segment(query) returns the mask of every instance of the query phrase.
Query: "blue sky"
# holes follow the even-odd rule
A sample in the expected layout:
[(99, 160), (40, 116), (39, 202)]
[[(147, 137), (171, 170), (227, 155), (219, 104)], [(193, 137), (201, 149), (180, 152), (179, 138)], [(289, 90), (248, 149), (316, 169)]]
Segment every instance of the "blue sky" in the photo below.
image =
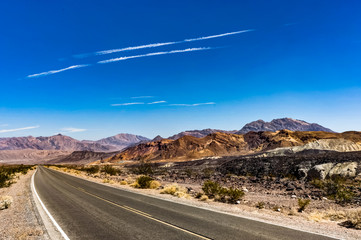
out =
[(78, 139), (97, 139), (125, 132), (143, 135), (151, 138), (159, 134), (166, 137), (184, 130), (210, 128), (233, 130), (241, 128), (245, 123), (259, 119), (270, 120), (274, 118), (289, 117), (319, 123), (336, 131), (361, 130), (361, 114), (360, 110), (361, 94), (361, 29), (361, 2), (357, 1), (181, 1), (65, 1), (58, 2), (34, 0), (30, 1), (1, 1), (0, 6), (0, 79), (1, 83), (0, 106), (0, 137), (52, 135), (60, 132)]

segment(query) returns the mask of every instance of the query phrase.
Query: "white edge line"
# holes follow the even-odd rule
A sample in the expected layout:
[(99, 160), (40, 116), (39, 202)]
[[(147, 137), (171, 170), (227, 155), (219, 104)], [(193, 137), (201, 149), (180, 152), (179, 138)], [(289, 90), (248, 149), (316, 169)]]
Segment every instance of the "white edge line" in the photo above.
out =
[(47, 209), (42, 201), (39, 196), (36, 190), (34, 182), (34, 177), (37, 171), (37, 168), (36, 170), (32, 176), (31, 185), (34, 192), (42, 207), (50, 219), (53, 223), (54, 225), (61, 234), (64, 239), (69, 240), (70, 240), (68, 236), (66, 234), (58, 224), (56, 221)]
[(204, 206), (195, 206), (184, 202), (180, 202), (174, 201), (171, 199), (167, 199), (154, 195), (149, 195), (145, 193), (134, 191), (130, 189), (126, 189), (119, 186), (109, 185), (105, 183), (96, 182), (91, 180), (92, 179), (87, 179), (80, 177), (72, 175), (68, 173), (61, 172), (53, 169), (50, 169), (79, 179), (80, 179), (93, 183), (101, 185), (110, 187), (115, 189), (122, 190), (135, 194), (143, 195), (144, 196), (153, 198), (166, 201), (173, 203), (182, 205), (190, 207), (193, 207), (222, 214), (228, 215), (236, 217), (263, 223), (275, 226), (282, 227), (289, 229), (312, 234), (326, 237), (334, 239), (343, 239), (336, 235), (328, 234), (324, 233), (320, 233), (316, 231), (310, 231), (300, 228), (293, 226), (288, 226), (287, 224), (275, 223), (272, 222), (267, 220), (255, 217), (247, 216), (242, 216), (235, 213), (226, 212), (216, 209), (208, 208)]

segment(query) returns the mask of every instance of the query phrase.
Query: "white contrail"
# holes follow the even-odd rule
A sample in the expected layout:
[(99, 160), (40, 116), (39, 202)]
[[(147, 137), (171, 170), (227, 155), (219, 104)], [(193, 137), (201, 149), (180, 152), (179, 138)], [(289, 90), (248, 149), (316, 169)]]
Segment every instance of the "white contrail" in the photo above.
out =
[(129, 103), (125, 103), (115, 104), (111, 104), (111, 106), (122, 106), (137, 105), (141, 105), (145, 103), (143, 102), (133, 102)]
[(156, 101), (148, 103), (146, 104), (155, 104), (166, 103), (166, 101), (162, 101), (164, 100), (160, 101)]
[(217, 103), (214, 102), (209, 102), (205, 103), (201, 103), (187, 104), (169, 104), (169, 106), (191, 106), (189, 107), (194, 106), (209, 105), (213, 105)]
[(138, 50), (138, 49), (151, 48), (158, 47), (162, 46), (171, 45), (178, 43), (179, 42), (165, 42), (163, 43), (156, 43), (143, 45), (131, 47), (122, 48), (118, 49), (114, 49), (106, 50), (95, 52), (96, 55), (103, 55), (108, 54), (125, 51)]
[(65, 71), (73, 69), (85, 67), (89, 66), (89, 64), (84, 64), (80, 65), (75, 65), (67, 67), (62, 69), (54, 70), (49, 71), (35, 74), (29, 75), (28, 74), (27, 78), (31, 78), (43, 76), (54, 74)]
[[(246, 30), (231, 32), (215, 35), (213, 35), (201, 37), (189, 39), (185, 39), (180, 41), (169, 42), (159, 43), (155, 43), (137, 46), (114, 49), (99, 51), (95, 52), (95, 55), (102, 55), (120, 52), (124, 51), (128, 51), (141, 49), (159, 47), (161, 46), (172, 45), (186, 42), (197, 41), (205, 40), (215, 38), (223, 37), (238, 34), (249, 32), (254, 30), (250, 29), (247, 29), (249, 30)], [(84, 56), (88, 56), (86, 53)]]
[(196, 41), (205, 40), (215, 38), (223, 37), (231, 35), (239, 34), (251, 31), (254, 31), (250, 29), (247, 30), (245, 30), (233, 32), (226, 33), (215, 35), (208, 36), (196, 38), (188, 39), (183, 40), (183, 42), (187, 42)]
[(33, 129), (41, 127), (39, 126), (28, 126), (30, 127), (26, 127), (14, 129), (6, 129), (0, 130), (0, 133), (4, 133), (13, 132), (19, 131)]
[(151, 56), (162, 55), (171, 54), (188, 52), (197, 51), (207, 50), (212, 49), (209, 47), (203, 47), (199, 48), (191, 48), (180, 50), (165, 51), (161, 52), (156, 52), (145, 54), (129, 56), (122, 57), (109, 59), (100, 61), (97, 63), (101, 63), (101, 64), (113, 62), (125, 60), (136, 58), (147, 57)]

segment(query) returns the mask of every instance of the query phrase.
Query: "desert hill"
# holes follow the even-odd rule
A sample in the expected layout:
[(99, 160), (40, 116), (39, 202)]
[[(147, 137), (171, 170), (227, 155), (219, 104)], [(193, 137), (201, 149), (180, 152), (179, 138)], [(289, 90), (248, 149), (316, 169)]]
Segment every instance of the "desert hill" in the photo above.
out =
[[(175, 140), (168, 139), (140, 144), (129, 148), (120, 153), (104, 161), (111, 162), (116, 162), (124, 160), (162, 160), (167, 159), (174, 160), (178, 159), (183, 160), (197, 159), (203, 157), (234, 155), (241, 155), (268, 151), (273, 149), (308, 145), (305, 149), (311, 149), (320, 145), (320, 139), (328, 139), (329, 142), (327, 150), (332, 150), (339, 151), (341, 148), (346, 151), (358, 150), (361, 143), (361, 132), (346, 132), (342, 133), (324, 132), (317, 131), (313, 132), (305, 132), (284, 130), (273, 132), (250, 132), (243, 135), (239, 135), (224, 133), (214, 133), (202, 138), (198, 138), (191, 136), (185, 136)], [(343, 145), (339, 148), (341, 141)], [(340, 141), (333, 141), (331, 139)]]
[(82, 151), (75, 151), (70, 154), (64, 156), (64, 155), (55, 158), (47, 162), (47, 163), (52, 164), (58, 164), (56, 163), (65, 164), (85, 164), (99, 160), (100, 162), (103, 158), (104, 159), (108, 158), (116, 154), (115, 152), (102, 152)]
[(208, 128), (209, 129), (197, 130), (189, 130), (181, 132), (170, 137), (169, 138), (169, 139), (176, 140), (182, 137), (187, 136), (191, 136), (199, 138), (201, 138), (213, 133), (219, 132), (228, 133), (234, 133), (237, 131), (229, 131), (216, 129), (212, 129)]
[(122, 152), (106, 160), (109, 162), (116, 162), (120, 160), (150, 160), (173, 159), (192, 159), (204, 156), (212, 156), (225, 155), (237, 153), (245, 153), (248, 151), (246, 143), (243, 136), (224, 133), (213, 133), (203, 138), (199, 138), (192, 136), (184, 136), (176, 140), (166, 139), (142, 144), (129, 148)]

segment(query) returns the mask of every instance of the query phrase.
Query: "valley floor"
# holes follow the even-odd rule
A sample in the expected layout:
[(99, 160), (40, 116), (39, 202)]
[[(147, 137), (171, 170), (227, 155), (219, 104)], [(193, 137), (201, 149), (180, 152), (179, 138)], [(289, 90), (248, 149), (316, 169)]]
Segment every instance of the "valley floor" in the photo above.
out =
[[(52, 167), (50, 168), (92, 181), (135, 192), (184, 204), (226, 213), (264, 222), (313, 233), (322, 234), (340, 239), (361, 239), (361, 230), (352, 229), (343, 227), (340, 223), (344, 221), (343, 215), (349, 211), (359, 210), (359, 208), (351, 207), (343, 207), (331, 202), (327, 200), (312, 200), (310, 206), (305, 212), (297, 213), (297, 199), (287, 196), (258, 192), (257, 189), (247, 192), (240, 204), (228, 204), (217, 202), (211, 200), (201, 201), (186, 194), (182, 195), (182, 197), (178, 197), (166, 194), (161, 194), (159, 189), (136, 189), (128, 185), (136, 179), (137, 175), (128, 174), (121, 176), (109, 176), (102, 174), (87, 174), (84, 172), (71, 169)], [(177, 182), (179, 186), (198, 192), (201, 188), (201, 184)], [(163, 187), (174, 183), (158, 179)], [(254, 207), (260, 202), (265, 203), (265, 208), (261, 209)], [(279, 206), (279, 208), (271, 207), (269, 206)]]

